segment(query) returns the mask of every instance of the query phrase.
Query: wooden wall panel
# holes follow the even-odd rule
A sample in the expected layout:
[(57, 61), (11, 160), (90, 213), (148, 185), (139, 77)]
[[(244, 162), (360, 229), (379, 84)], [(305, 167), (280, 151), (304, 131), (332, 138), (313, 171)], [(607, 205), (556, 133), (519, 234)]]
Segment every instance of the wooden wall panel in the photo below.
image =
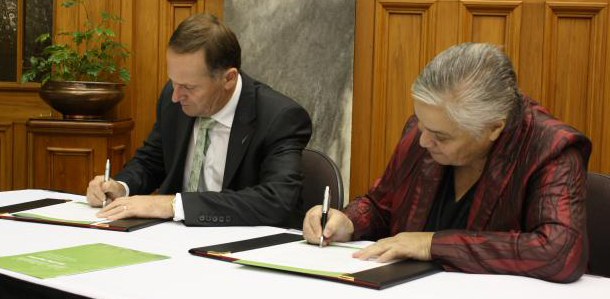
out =
[(0, 191), (11, 190), (12, 186), (12, 176), (4, 175), (12, 173), (12, 141), (13, 135), (12, 128), (12, 124), (8, 122), (0, 122), (0, 175)]
[(46, 177), (50, 178), (48, 182), (41, 181), (37, 181), (37, 186), (48, 186), (47, 189), (58, 190), (72, 190), (79, 194), (85, 194), (89, 180), (94, 177), (93, 166), (94, 157), (93, 159), (94, 148), (66, 148), (46, 147), (48, 164), (47, 168), (49, 172)]
[(19, 121), (17, 122), (13, 122), (13, 142), (12, 146), (13, 148), (12, 189), (23, 189), (27, 188), (28, 171), (27, 142), (27, 131), (25, 121)]
[(2, 121), (0, 124), (0, 191), (19, 189), (23, 189), (27, 187), (27, 168), (25, 123), (21, 122), (8, 122)]
[(137, 55), (134, 51), (134, 8), (133, 10), (134, 1), (111, 1), (109, 4), (109, 10), (115, 15), (120, 16), (123, 20), (118, 27), (119, 28), (114, 27), (119, 37), (120, 42), (124, 44), (130, 51), (130, 57), (120, 64), (127, 69), (130, 70), (131, 80), (123, 89), (124, 93), (124, 98), (112, 111), (111, 116), (117, 119), (125, 119), (132, 118), (132, 105), (135, 94), (134, 84), (137, 80), (137, 75), (133, 73), (134, 67), (134, 60)]
[(107, 157), (106, 148), (106, 140), (93, 137), (89, 138), (77, 136), (58, 138), (59, 134), (47, 134), (38, 132), (28, 134), (29, 171), (28, 186), (32, 188), (63, 190), (78, 194), (85, 194), (88, 183), (95, 175), (104, 173), (104, 163)]
[(173, 32), (183, 20), (189, 17), (190, 15), (203, 12), (204, 0), (177, 1), (171, 0), (161, 0), (160, 5), (160, 16), (159, 20), (162, 25), (159, 29), (159, 34), (160, 38), (158, 47), (160, 62), (159, 60), (158, 81), (159, 79), (158, 86), (161, 87), (168, 81), (165, 57), (167, 48), (167, 44)]
[(521, 29), (521, 1), (460, 1), (460, 7), (459, 42), (485, 42), (501, 46), (507, 54), (512, 60), (516, 69), (519, 64), (519, 37)]
[(603, 84), (603, 71), (605, 46), (606, 18), (606, 3), (556, 3), (552, 2), (546, 4), (546, 11), (545, 42), (543, 68), (543, 83), (541, 103), (551, 111), (555, 117), (573, 126), (588, 136), (592, 141), (594, 146), (589, 165), (592, 170), (601, 170), (601, 150), (602, 128), (599, 124), (602, 120), (603, 102), (602, 98)]
[(159, 93), (158, 79), (160, 58), (158, 49), (160, 39), (159, 35), (160, 21), (154, 21), (159, 19), (159, 0), (153, 1), (136, 1), (134, 5), (134, 40), (133, 51), (134, 55), (133, 68), (133, 73), (134, 79), (132, 83), (133, 95), (131, 106), (131, 117), (135, 123), (134, 129), (132, 133), (132, 144), (136, 147), (141, 146), (143, 141), (147, 136), (154, 123), (156, 114), (156, 104)]
[(458, 1), (437, 1), (435, 5), (437, 14), (437, 22), (434, 46), (435, 47), (434, 56), (458, 42), (459, 32), (459, 20), (460, 18), (458, 13), (460, 5)]
[(352, 116), (352, 141), (350, 161), (350, 191), (349, 193), (352, 198), (366, 193), (369, 184), (370, 152), (371, 127), (369, 120), (371, 120), (373, 69), (374, 20), (374, 14), (376, 3), (373, 1), (356, 1), (355, 43), (354, 46), (354, 74)]
[(128, 156), (127, 158), (126, 146), (122, 145), (115, 145), (117, 146), (112, 146), (110, 149), (110, 160), (115, 162), (111, 165), (111, 169), (110, 171), (111, 175), (113, 175), (119, 172), (122, 167), (127, 161)]
[(544, 18), (545, 10), (543, 3), (524, 2), (522, 5), (522, 21), (520, 37), (520, 47), (519, 51), (520, 55), (519, 60), (517, 76), (520, 89), (526, 94), (536, 101), (540, 101), (542, 94), (542, 69), (544, 41), (544, 29), (545, 22)]
[(32, 117), (38, 117), (51, 116), (53, 109), (42, 101), (43, 100), (38, 97), (37, 92), (34, 94), (28, 92), (16, 91), (11, 91), (9, 92), (0, 93), (0, 120), (9, 122), (16, 121), (24, 121)]
[[(610, 133), (608, 133), (610, 126), (610, 47), (608, 47), (608, 43), (610, 43), (610, 25), (607, 25), (604, 35), (606, 39), (606, 47), (604, 77), (604, 86), (602, 98), (602, 120), (597, 123), (603, 128), (602, 139), (599, 143), (602, 145), (598, 148), (601, 155), (601, 164), (600, 169), (596, 170), (601, 172), (610, 173)], [(608, 14), (610, 14), (610, 10), (606, 9)]]
[(373, 91), (371, 125), (373, 132), (380, 132), (371, 138), (371, 162), (372, 166), (369, 170), (370, 180), (379, 176), (383, 170), (401, 136), (402, 128), (406, 118), (413, 113), (412, 102), (410, 95), (410, 86), (425, 65), (434, 55), (434, 2), (420, 2), (416, 3), (379, 1), (376, 8), (374, 61), (373, 72)]

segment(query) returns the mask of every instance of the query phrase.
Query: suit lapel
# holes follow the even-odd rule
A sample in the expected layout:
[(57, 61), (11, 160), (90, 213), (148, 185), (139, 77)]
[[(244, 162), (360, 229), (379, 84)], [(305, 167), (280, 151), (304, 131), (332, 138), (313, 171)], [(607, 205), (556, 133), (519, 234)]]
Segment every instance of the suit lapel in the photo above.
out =
[(502, 197), (505, 197), (505, 190), (512, 176), (515, 163), (510, 163), (508, 157), (501, 155), (497, 155), (488, 161), (477, 187), (470, 210), (467, 225), (467, 229), (477, 230), (481, 230), (485, 228), (492, 216), (496, 206)]
[(483, 172), (473, 199), (472, 205), (469, 214), (467, 229), (478, 230), (482, 230), (486, 228), (494, 212), (499, 201), (510, 200), (517, 200), (508, 197), (507, 187), (510, 181), (514, 179), (515, 169), (519, 154), (523, 152), (523, 147), (531, 137), (531, 110), (526, 108), (524, 118), (516, 127), (508, 131), (504, 131), (494, 145), (490, 153), (488, 161)]
[(242, 89), (231, 129), (228, 146), (222, 189), (226, 189), (233, 178), (242, 161), (249, 144), (253, 136), (255, 128), (256, 110), (256, 99), (254, 81), (242, 72)]

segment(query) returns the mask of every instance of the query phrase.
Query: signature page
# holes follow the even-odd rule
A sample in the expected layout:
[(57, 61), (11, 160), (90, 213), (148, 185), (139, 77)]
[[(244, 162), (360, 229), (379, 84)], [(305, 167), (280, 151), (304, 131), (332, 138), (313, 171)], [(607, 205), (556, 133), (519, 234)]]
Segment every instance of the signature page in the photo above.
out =
[(98, 223), (108, 221), (104, 218), (99, 218), (95, 215), (99, 212), (100, 208), (94, 208), (83, 202), (77, 202), (73, 201), (60, 204), (17, 212), (12, 214), (13, 216), (25, 218), (32, 218), (44, 220), (66, 222), (86, 224)]
[(372, 260), (362, 261), (352, 257), (353, 253), (374, 242), (335, 243), (321, 248), (317, 245), (308, 244), (306, 241), (298, 241), (288, 243), (235, 253), (226, 256), (239, 259), (236, 263), (290, 271), (329, 276), (336, 276), (358, 272), (389, 264), (387, 263), (380, 263)]

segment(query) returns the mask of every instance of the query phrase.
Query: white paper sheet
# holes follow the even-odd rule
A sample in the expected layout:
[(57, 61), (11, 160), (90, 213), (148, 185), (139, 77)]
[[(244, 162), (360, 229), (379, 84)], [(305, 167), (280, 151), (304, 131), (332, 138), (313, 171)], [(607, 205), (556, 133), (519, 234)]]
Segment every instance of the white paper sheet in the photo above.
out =
[(50, 220), (55, 220), (67, 222), (71, 222), (89, 224), (108, 221), (104, 218), (99, 218), (95, 215), (99, 212), (100, 208), (94, 208), (83, 202), (77, 202), (73, 201), (40, 208), (21, 211), (11, 215), (18, 217), (32, 217)]
[(327, 272), (353, 273), (382, 266), (387, 264), (374, 261), (362, 261), (352, 257), (352, 254), (360, 249), (374, 242), (340, 243), (336, 243), (320, 248), (319, 246), (306, 243), (306, 241), (297, 241), (278, 245), (272, 246), (230, 254), (229, 256), (243, 260), (258, 262), (286, 267), (306, 269)]

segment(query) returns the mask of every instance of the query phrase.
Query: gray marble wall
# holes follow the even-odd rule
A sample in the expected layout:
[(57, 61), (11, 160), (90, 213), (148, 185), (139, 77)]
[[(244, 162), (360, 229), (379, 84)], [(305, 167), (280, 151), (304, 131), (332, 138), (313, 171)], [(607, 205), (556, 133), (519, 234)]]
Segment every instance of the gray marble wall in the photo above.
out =
[(224, 21), (236, 34), (242, 47), (242, 69), (251, 76), (298, 101), (308, 110), (313, 122), (314, 133), (308, 147), (326, 152), (338, 165), (342, 173), (346, 197), (349, 189), (349, 170), (351, 143), (351, 119), (353, 76), (355, 0), (225, 0)]

